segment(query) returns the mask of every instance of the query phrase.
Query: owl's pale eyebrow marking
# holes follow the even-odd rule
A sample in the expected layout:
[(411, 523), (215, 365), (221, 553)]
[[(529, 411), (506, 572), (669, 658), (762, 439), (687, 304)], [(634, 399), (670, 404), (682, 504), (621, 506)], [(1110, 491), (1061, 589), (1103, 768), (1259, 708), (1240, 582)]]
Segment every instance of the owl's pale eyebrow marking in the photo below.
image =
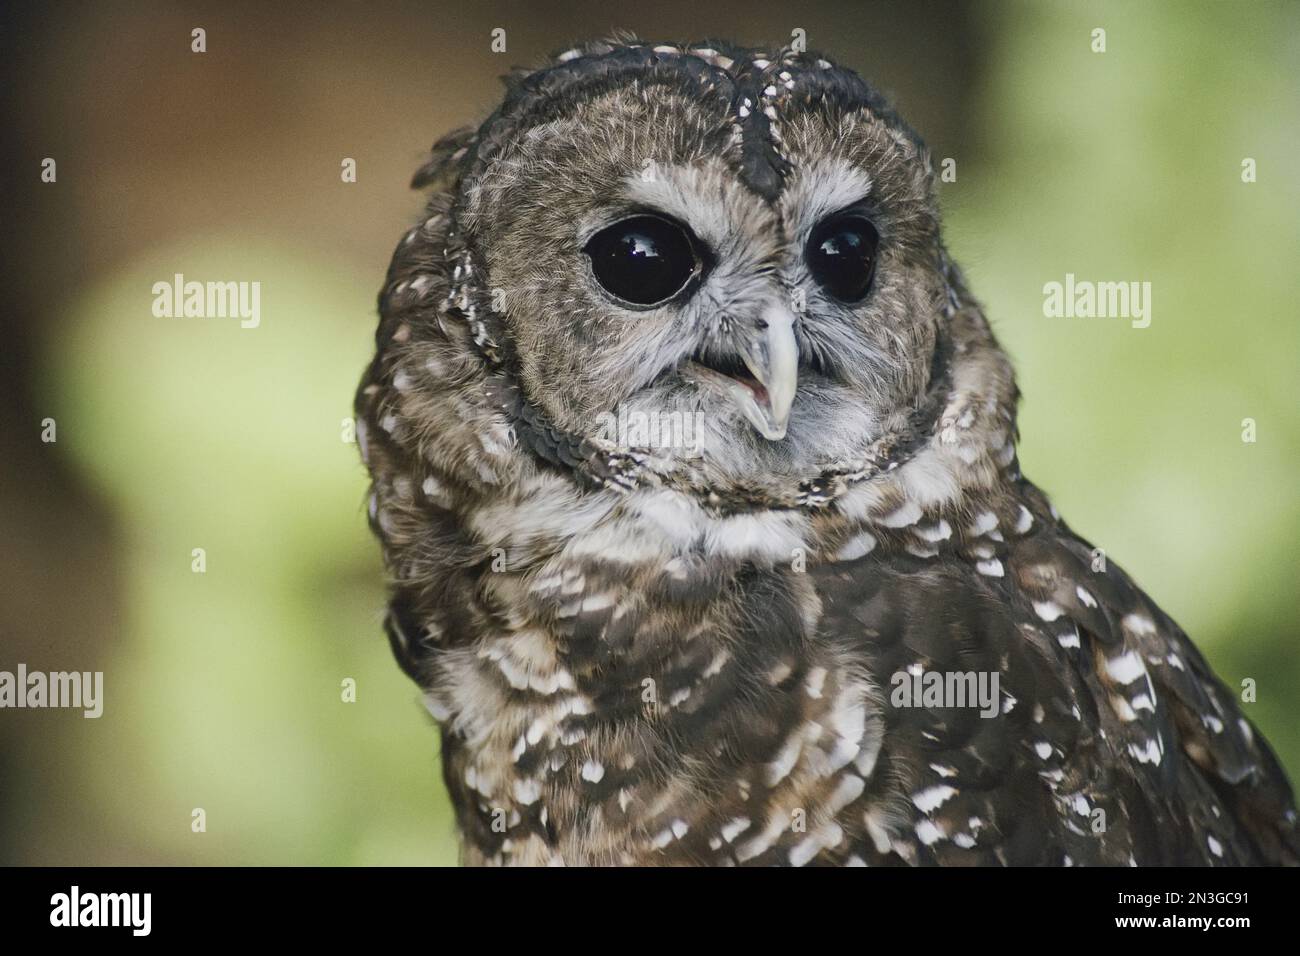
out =
[(786, 208), (785, 219), (791, 227), (792, 237), (797, 238), (805, 235), (819, 222), (830, 216), (866, 206), (873, 199), (874, 183), (870, 175), (860, 167), (842, 159), (829, 157), (810, 162), (801, 167), (801, 175), (783, 192), (782, 203)]
[(668, 219), (688, 228), (696, 239), (710, 254), (718, 243), (725, 240), (731, 229), (724, 213), (709, 197), (701, 195), (690, 182), (678, 183), (672, 175), (664, 175), (652, 182), (645, 182), (634, 176), (627, 184), (628, 191), (623, 203), (610, 210), (610, 223), (640, 211)]
[(584, 244), (604, 229), (626, 219), (641, 216), (646, 216), (661, 219), (688, 230), (696, 241), (700, 239), (691, 225), (690, 220), (675, 204), (658, 202), (655, 196), (647, 199), (626, 198), (615, 201), (590, 218), (579, 221), (575, 235), (578, 243)]

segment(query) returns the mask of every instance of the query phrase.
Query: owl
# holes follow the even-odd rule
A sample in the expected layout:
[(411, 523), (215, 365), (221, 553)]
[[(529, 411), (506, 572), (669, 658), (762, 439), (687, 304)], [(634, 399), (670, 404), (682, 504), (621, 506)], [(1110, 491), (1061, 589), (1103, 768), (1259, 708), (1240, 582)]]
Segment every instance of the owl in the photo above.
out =
[(999, 865), (1296, 864), (1300, 851), (1292, 793), (1272, 751), (1184, 633), (1106, 554), (1075, 534), (1019, 468), (1014, 370), (943, 243), (931, 157), (922, 141), (860, 76), (818, 55), (710, 42), (677, 46), (621, 37), (582, 45), (508, 78), (504, 101), (482, 125), (440, 139), (413, 184), (432, 193), (422, 220), (399, 241), (380, 299), (377, 350), (356, 396), (358, 443), (372, 479), (368, 516), (383, 549), (391, 594), (384, 626), (395, 654), (440, 726), (442, 765), (467, 865)]

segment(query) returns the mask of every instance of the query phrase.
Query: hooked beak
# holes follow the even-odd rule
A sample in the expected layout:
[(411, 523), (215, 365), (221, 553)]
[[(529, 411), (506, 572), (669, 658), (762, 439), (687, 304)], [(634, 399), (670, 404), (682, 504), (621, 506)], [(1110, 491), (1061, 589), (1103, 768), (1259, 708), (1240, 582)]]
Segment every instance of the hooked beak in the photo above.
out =
[(771, 305), (763, 312), (758, 323), (747, 330), (738, 341), (738, 354), (749, 375), (733, 370), (721, 369), (697, 360), (690, 363), (690, 369), (698, 378), (724, 393), (762, 436), (772, 442), (784, 438), (798, 383), (798, 349), (794, 333), (795, 315), (785, 306)]

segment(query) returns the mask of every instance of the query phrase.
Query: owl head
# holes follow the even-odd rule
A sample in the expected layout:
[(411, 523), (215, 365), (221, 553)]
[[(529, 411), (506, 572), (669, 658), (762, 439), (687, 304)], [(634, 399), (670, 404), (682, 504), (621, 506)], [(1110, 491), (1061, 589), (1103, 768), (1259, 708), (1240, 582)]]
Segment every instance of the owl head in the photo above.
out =
[[(440, 142), (414, 183), (438, 186), (426, 224), (403, 240), (381, 300), (380, 348), (410, 349), (408, 313), (437, 293), (440, 336), (465, 339), (469, 356), (448, 352), (434, 362), (444, 405), (488, 398), (504, 441), (598, 482), (622, 480), (629, 468), (651, 468), (706, 496), (729, 489), (809, 482), (880, 443), (906, 444), (940, 389), (952, 343), (947, 320), (964, 300), (961, 282), (942, 249), (931, 159), (922, 142), (859, 76), (819, 56), (792, 51), (758, 52), (715, 42), (670, 47), (628, 39), (597, 42), (559, 54), (544, 68), (510, 77), (504, 102), (478, 129), (461, 131)], [(467, 418), (446, 414), (444, 432)]]

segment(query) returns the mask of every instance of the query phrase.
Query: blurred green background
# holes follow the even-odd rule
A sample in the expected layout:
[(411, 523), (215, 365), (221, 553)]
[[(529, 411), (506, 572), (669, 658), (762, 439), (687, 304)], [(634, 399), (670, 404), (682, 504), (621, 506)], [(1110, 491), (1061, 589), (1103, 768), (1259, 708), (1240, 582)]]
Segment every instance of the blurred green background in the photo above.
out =
[[(405, 185), (433, 138), (490, 110), (506, 68), (618, 26), (655, 38), (788, 42), (792, 30), (878, 83), (958, 176), (942, 188), (950, 244), (1020, 370), (1022, 463), (1074, 527), (1127, 568), (1192, 635), (1229, 686), (1255, 678), (1259, 702), (1245, 705), (1294, 775), (1300, 768), (1300, 620), (1296, 619), (1300, 345), (1297, 214), (1300, 209), (1300, 3), (671, 3), (276, 5), (157, 4), (49, 5), (4, 13), (5, 124), (16, 143), (5, 172), (11, 201), (3, 319), (0, 668), (104, 670), (105, 716), (95, 721), (67, 711), (0, 711), (0, 862), (34, 863), (415, 864), (456, 862), (450, 814), (438, 774), (436, 731), (382, 638), (380, 557), (364, 521), (365, 474), (342, 426), (372, 342), (375, 298), (392, 248), (421, 205)], [(179, 271), (189, 278), (262, 282), (262, 324), (154, 318), (151, 285)], [(1123, 320), (1043, 318), (1043, 285), (1070, 272), (1082, 279), (1152, 282), (1152, 325), (1139, 331)], [(57, 159), (57, 183), (38, 181), (42, 158)], [(190, 53), (192, 28), (206, 29), (208, 53)], [(39, 441), (43, 418), (57, 419), (57, 443)], [(507, 30), (507, 53), (490, 52), (492, 28)], [(345, 157), (357, 159), (358, 182), (339, 181)], [(207, 573), (191, 572), (191, 549), (206, 549)], [(1256, 159), (1258, 182), (1242, 183), (1241, 161)], [(1242, 443), (1242, 419), (1257, 421), (1258, 442)], [(343, 679), (356, 679), (357, 702), (341, 701)], [(206, 810), (207, 832), (190, 831), (195, 807)], [(1096, 27), (1106, 29), (1106, 53), (1091, 51)]]

